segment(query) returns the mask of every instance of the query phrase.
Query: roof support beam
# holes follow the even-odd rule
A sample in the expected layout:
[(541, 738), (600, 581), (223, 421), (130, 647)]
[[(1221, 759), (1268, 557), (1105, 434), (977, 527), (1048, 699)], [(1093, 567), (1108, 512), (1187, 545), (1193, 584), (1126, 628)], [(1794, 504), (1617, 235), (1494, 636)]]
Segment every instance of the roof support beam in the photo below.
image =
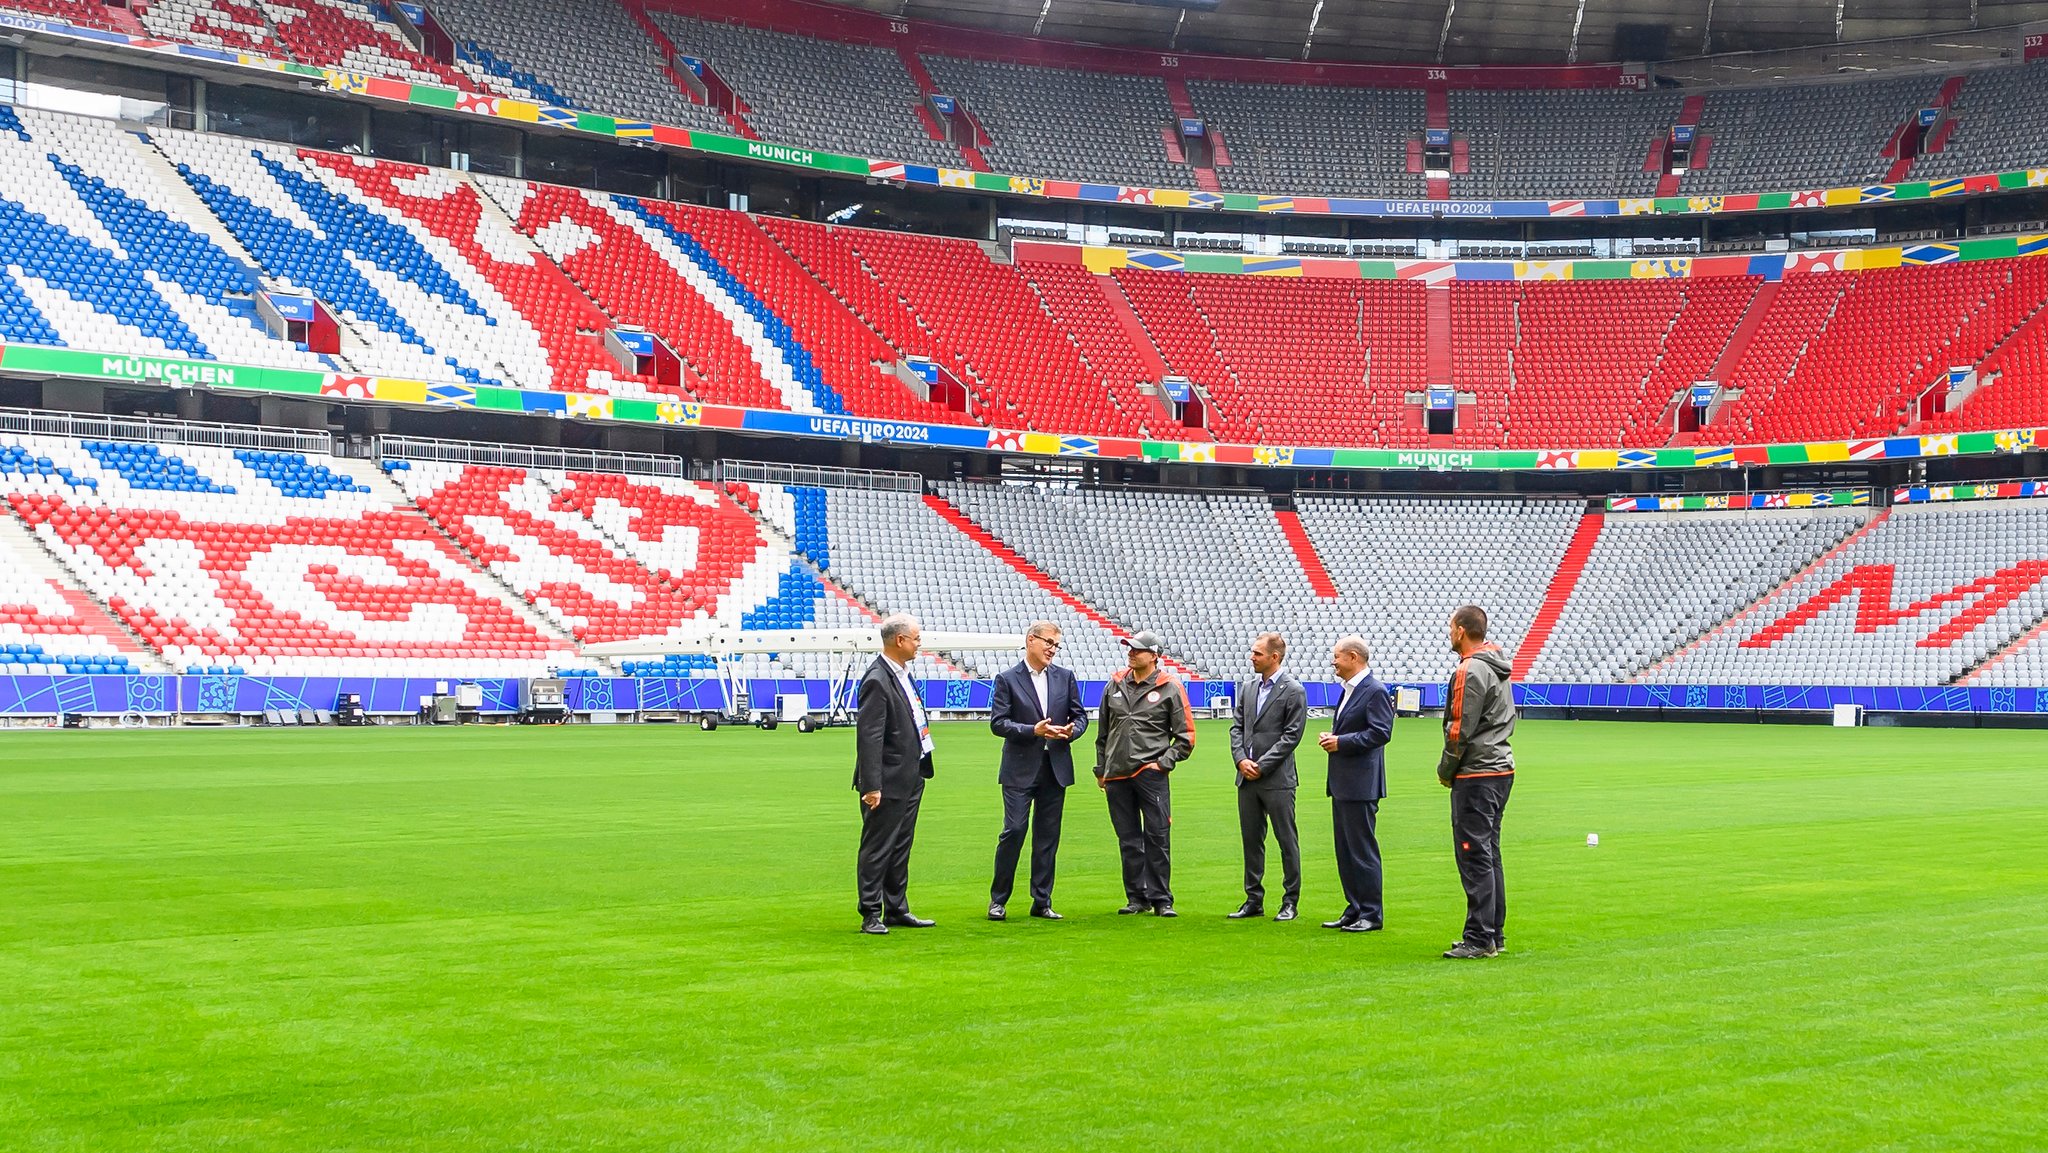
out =
[(1035, 22), (1031, 33), (1032, 37), (1038, 37), (1052, 5), (1052, 0), (1044, 0)]
[(1325, 0), (1316, 0), (1311, 16), (1301, 52), (1301, 59), (1305, 61), (1309, 59), (1313, 41), (1323, 9)]
[(1439, 64), (1443, 62), (1447, 46), (1448, 38), (1455, 12), (1456, 0), (1447, 0), (1447, 5), (1440, 33), (1435, 60)]
[(1576, 64), (1578, 57), (1580, 34), (1586, 7), (1586, 0), (1577, 0), (1576, 9), (1571, 31), (1567, 57), (1567, 64)]

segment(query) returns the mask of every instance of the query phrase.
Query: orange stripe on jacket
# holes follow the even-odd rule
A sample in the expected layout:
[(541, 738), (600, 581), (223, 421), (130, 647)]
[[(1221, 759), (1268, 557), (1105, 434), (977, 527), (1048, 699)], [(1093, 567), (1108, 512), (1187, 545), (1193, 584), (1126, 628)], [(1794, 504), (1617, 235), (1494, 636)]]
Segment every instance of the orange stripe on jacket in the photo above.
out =
[(1195, 728), (1192, 722), (1192, 711), (1185, 685), (1174, 678), (1167, 678), (1179, 694), (1183, 707), (1183, 715), (1186, 726), (1185, 735), (1188, 741), (1190, 757), (1195, 746), (1196, 736)]
[(1467, 671), (1466, 660), (1461, 660), (1454, 675), (1449, 704), (1450, 725), (1446, 734), (1446, 743), (1448, 748), (1456, 748), (1461, 739), (1463, 700)]

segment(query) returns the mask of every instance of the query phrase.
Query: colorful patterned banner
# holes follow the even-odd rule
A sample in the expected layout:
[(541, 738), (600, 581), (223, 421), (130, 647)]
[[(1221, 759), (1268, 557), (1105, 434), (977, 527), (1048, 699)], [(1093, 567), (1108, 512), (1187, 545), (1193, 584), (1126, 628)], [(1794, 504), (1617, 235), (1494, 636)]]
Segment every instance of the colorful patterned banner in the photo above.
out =
[(1872, 502), (1872, 492), (1867, 489), (1851, 490), (1716, 494), (1671, 494), (1609, 497), (1607, 511), (1618, 513), (1841, 507), (1869, 506)]
[[(421, 406), (452, 407), (514, 413), (551, 413), (565, 418), (729, 430), (833, 440), (925, 446), (1026, 455), (1297, 468), (1423, 471), (1579, 470), (1727, 468), (2022, 452), (2048, 445), (2048, 429), (2025, 429), (1804, 444), (1682, 447), (1641, 450), (1593, 449), (1447, 450), (1244, 445), (1094, 437), (740, 408), (675, 399), (658, 400), (341, 374), (19, 344), (0, 346), (0, 372), (171, 387), (191, 387)], [(1824, 494), (1775, 494), (1787, 498), (1814, 498)], [(1788, 502), (1751, 507), (1808, 507)]]
[(1122, 269), (1315, 279), (1420, 280), (1426, 282), (1595, 281), (1753, 276), (1772, 282), (1805, 275), (1938, 263), (1969, 262), (2048, 255), (2048, 232), (1899, 247), (1734, 255), (1629, 259), (1567, 259), (1535, 261), (1362, 259), (1175, 252), (1154, 249), (1089, 246), (1020, 239), (1012, 245), (1017, 259), (1044, 263), (1075, 264), (1100, 275)]
[(2048, 497), (2048, 481), (2040, 480), (1975, 483), (1938, 486), (1913, 486), (1896, 488), (1893, 493), (1893, 504), (1938, 503), (1965, 501), (2035, 498)]
[(526, 124), (542, 124), (605, 138), (644, 140), (667, 146), (813, 170), (868, 177), (902, 185), (966, 189), (1037, 198), (1282, 215), (1504, 219), (1716, 215), (1913, 200), (2048, 186), (2048, 168), (1898, 184), (1733, 195), (1563, 200), (1415, 200), (1301, 196), (1147, 188), (961, 170), (842, 155), (814, 149), (708, 133), (474, 93), (95, 29), (11, 12), (0, 12), (0, 28), (91, 42), (99, 46), (311, 78), (340, 93)]

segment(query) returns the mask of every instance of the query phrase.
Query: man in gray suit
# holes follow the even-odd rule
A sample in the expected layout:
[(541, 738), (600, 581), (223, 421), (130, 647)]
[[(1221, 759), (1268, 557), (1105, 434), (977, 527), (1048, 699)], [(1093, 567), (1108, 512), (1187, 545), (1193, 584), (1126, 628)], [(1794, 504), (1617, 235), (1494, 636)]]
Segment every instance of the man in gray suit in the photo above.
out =
[(1231, 920), (1263, 917), (1265, 846), (1267, 822), (1280, 848), (1284, 879), (1283, 899), (1275, 921), (1295, 920), (1300, 887), (1300, 858), (1295, 811), (1297, 776), (1294, 753), (1304, 734), (1307, 713), (1305, 691), (1295, 678), (1281, 670), (1287, 643), (1279, 633), (1262, 633), (1251, 646), (1250, 662), (1256, 677), (1239, 687), (1229, 739), (1237, 773), (1237, 794), (1245, 864), (1244, 882), (1245, 902), (1228, 916)]

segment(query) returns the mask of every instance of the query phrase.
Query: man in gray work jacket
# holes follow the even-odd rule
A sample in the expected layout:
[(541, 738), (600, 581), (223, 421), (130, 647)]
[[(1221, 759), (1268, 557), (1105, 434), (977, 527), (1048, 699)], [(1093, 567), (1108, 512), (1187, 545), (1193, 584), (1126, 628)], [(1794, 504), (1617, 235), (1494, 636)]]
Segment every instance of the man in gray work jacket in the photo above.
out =
[(1297, 783), (1295, 751), (1303, 736), (1307, 717), (1305, 691), (1297, 680), (1282, 670), (1287, 643), (1279, 633), (1262, 633), (1251, 646), (1250, 660), (1255, 676), (1238, 689), (1230, 734), (1244, 857), (1244, 904), (1228, 916), (1231, 920), (1263, 917), (1265, 846), (1268, 821), (1281, 853), (1284, 889), (1276, 921), (1295, 920), (1300, 888), (1300, 857), (1295, 810)]
[(1184, 685), (1158, 667), (1161, 640), (1154, 632), (1142, 631), (1121, 641), (1129, 649), (1128, 666), (1105, 687), (1099, 712), (1096, 743), (1098, 784), (1106, 793), (1112, 823), (1118, 838), (1127, 904), (1117, 912), (1126, 915), (1150, 911), (1161, 917), (1176, 917), (1170, 885), (1170, 788), (1167, 774), (1193, 751), (1194, 731)]
[(1514, 781), (1515, 763), (1510, 743), (1517, 717), (1510, 684), (1512, 657), (1487, 638), (1488, 617), (1482, 608), (1468, 604), (1454, 611), (1449, 628), (1451, 647), (1460, 659), (1448, 685), (1444, 717), (1444, 749), (1436, 772), (1442, 785), (1451, 790), (1451, 813), (1458, 870), (1467, 897), (1468, 913), (1462, 938), (1442, 955), (1453, 960), (1493, 957), (1503, 949), (1506, 900), (1499, 845), (1502, 816)]

